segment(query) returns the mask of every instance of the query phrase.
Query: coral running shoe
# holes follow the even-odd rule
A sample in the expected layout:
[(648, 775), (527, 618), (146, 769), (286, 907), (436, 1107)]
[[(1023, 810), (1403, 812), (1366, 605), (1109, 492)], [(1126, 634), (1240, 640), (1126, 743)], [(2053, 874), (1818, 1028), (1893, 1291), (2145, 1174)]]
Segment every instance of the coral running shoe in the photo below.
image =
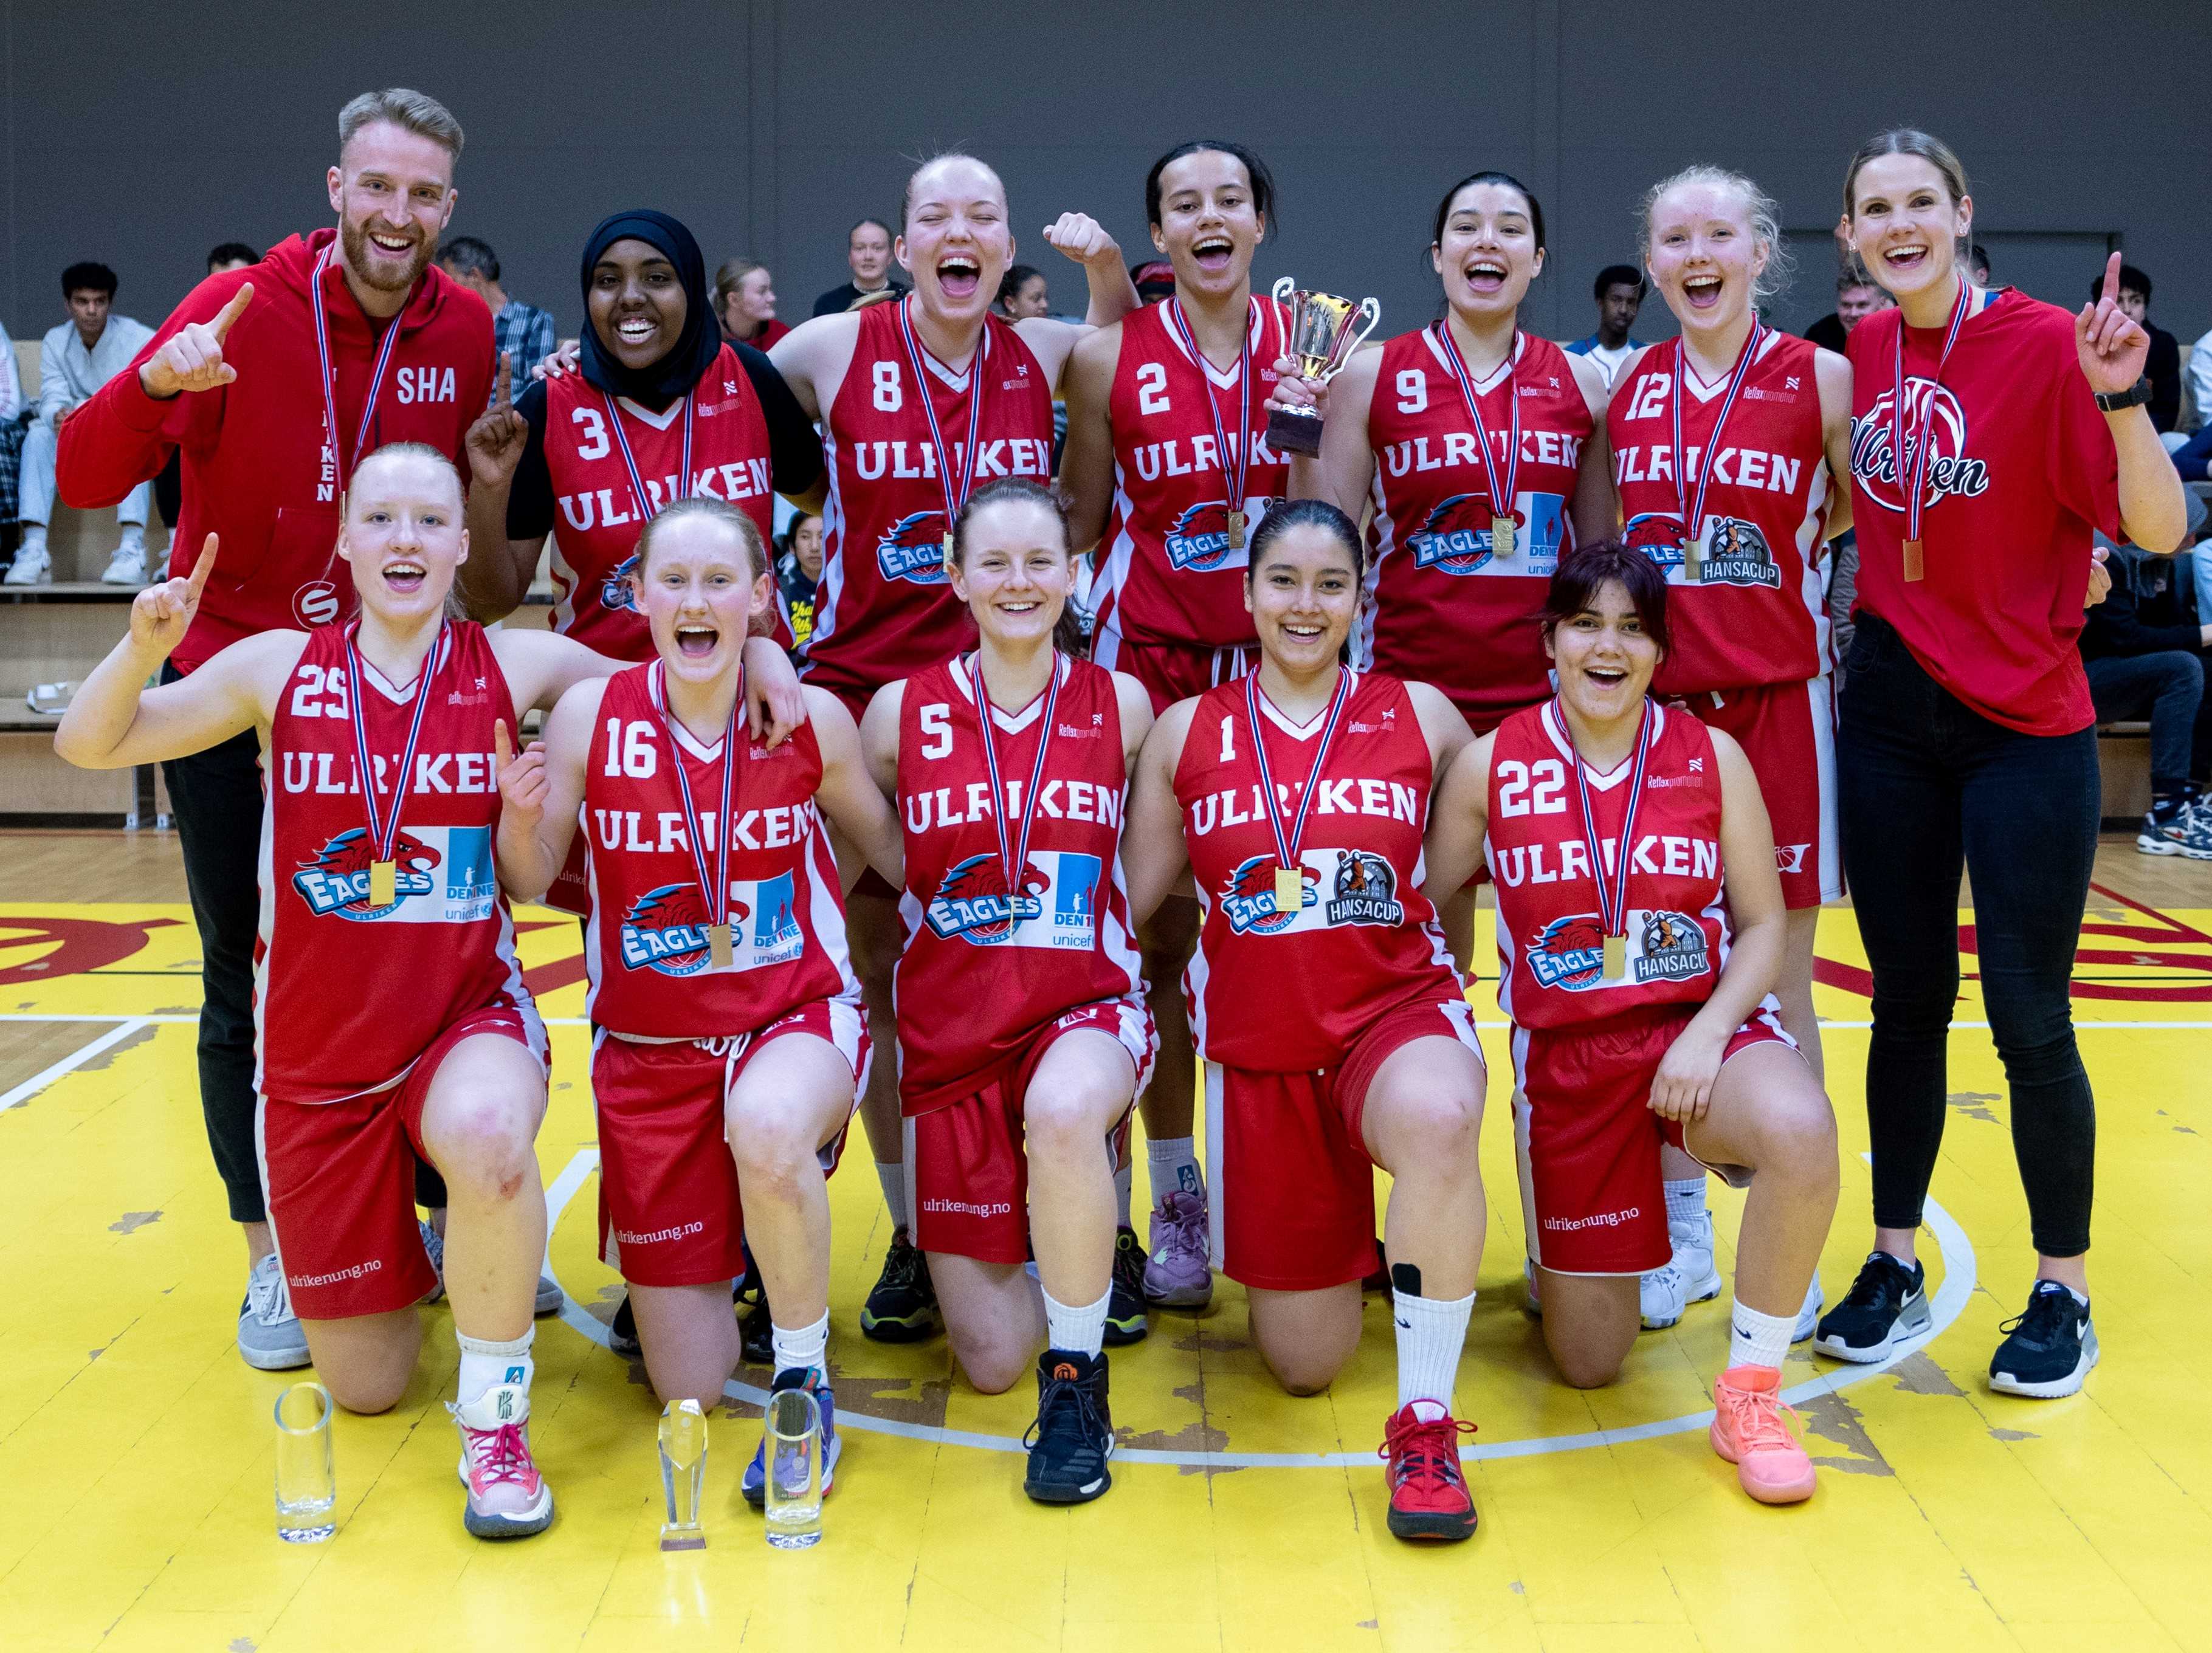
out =
[(1779, 1401), (1780, 1373), (1777, 1369), (1747, 1364), (1724, 1370), (1715, 1387), (1716, 1410), (1709, 1437), (1717, 1454), (1736, 1467), (1740, 1485), (1754, 1500), (1771, 1504), (1795, 1503), (1810, 1498), (1816, 1486), (1814, 1469), (1805, 1449), (1791, 1434), (1781, 1414), (1796, 1412)]
[(554, 1498), (532, 1460), (527, 1431), (530, 1406), (527, 1391), (515, 1385), (495, 1385), (472, 1402), (447, 1404), (459, 1430), (463, 1449), (458, 1472), (467, 1490), (464, 1526), (471, 1535), (487, 1540), (530, 1536), (547, 1529), (554, 1520)]
[(1150, 1218), (1151, 1255), (1143, 1275), (1144, 1297), (1156, 1306), (1201, 1310), (1210, 1303), (1213, 1280), (1208, 1261), (1208, 1212), (1204, 1200), (1197, 1195), (1180, 1189), (1169, 1193)]
[[(1386, 1485), (1389, 1490), (1389, 1529), (1399, 1538), (1460, 1541), (1473, 1535), (1479, 1522), (1459, 1457), (1458, 1437), (1475, 1433), (1475, 1425), (1454, 1419), (1435, 1402), (1412, 1401), (1392, 1415), (1386, 1425), (1386, 1439), (1377, 1455), (1386, 1460)], [(1423, 1408), (1435, 1411), (1433, 1419), (1420, 1416)]]

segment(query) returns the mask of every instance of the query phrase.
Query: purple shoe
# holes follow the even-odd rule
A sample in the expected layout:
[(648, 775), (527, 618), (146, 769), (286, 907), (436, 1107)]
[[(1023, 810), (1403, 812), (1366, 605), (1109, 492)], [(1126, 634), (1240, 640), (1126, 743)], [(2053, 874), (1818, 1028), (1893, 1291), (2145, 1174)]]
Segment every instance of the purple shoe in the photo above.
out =
[(1151, 1255), (1142, 1277), (1145, 1297), (1156, 1306), (1201, 1310), (1210, 1303), (1213, 1283), (1208, 1259), (1208, 1212), (1201, 1197), (1177, 1189), (1169, 1194), (1150, 1218)]

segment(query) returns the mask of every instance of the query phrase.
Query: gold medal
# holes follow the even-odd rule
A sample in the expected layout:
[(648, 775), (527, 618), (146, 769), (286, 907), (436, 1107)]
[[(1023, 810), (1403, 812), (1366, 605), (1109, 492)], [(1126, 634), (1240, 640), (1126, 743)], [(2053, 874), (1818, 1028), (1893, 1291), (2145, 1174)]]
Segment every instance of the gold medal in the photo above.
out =
[(1603, 939), (1603, 977), (1608, 981), (1620, 981), (1626, 975), (1626, 950), (1625, 936), (1608, 934)]
[(948, 532), (942, 538), (942, 550), (944, 560), (949, 567), (953, 558), (953, 535)]
[(376, 908), (390, 907), (397, 902), (396, 862), (389, 860), (380, 860), (371, 862), (368, 904)]
[(1493, 558), (1508, 559), (1513, 555), (1516, 541), (1516, 521), (1511, 516), (1499, 514), (1492, 517), (1490, 532), (1490, 545)]
[(710, 969), (716, 970), (728, 970), (732, 967), (733, 958), (732, 931), (730, 923), (713, 923), (707, 927)]
[(1274, 872), (1274, 902), (1276, 914), (1285, 916), (1296, 916), (1303, 908), (1304, 880), (1300, 868), (1279, 866)]
[(1918, 582), (1923, 579), (1923, 542), (1917, 538), (1908, 538), (1903, 541), (1903, 578), (1907, 582)]
[(1229, 549), (1233, 551), (1243, 550), (1245, 547), (1246, 526), (1247, 522), (1245, 514), (1242, 510), (1231, 508), (1227, 513), (1227, 538)]
[(1690, 583), (1702, 583), (1705, 557), (1704, 546), (1699, 539), (1691, 537), (1681, 543), (1686, 580)]

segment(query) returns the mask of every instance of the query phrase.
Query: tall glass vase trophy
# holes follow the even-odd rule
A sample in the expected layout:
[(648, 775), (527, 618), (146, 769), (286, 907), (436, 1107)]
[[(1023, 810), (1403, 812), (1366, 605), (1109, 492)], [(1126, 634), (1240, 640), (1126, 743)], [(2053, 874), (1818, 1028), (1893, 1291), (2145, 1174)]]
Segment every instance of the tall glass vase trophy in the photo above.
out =
[[(1284, 277), (1273, 285), (1273, 297), (1289, 309), (1288, 349), (1302, 376), (1324, 384), (1334, 377), (1379, 322), (1379, 302), (1371, 296), (1355, 301), (1323, 292), (1299, 289), (1292, 277)], [(1310, 409), (1271, 408), (1266, 439), (1275, 451), (1310, 457), (1319, 453), (1323, 420)]]
[(701, 1519), (705, 1462), (708, 1443), (708, 1421), (697, 1401), (688, 1398), (668, 1404), (659, 1425), (659, 1446), (665, 1514), (659, 1547), (665, 1552), (703, 1549), (706, 1544)]

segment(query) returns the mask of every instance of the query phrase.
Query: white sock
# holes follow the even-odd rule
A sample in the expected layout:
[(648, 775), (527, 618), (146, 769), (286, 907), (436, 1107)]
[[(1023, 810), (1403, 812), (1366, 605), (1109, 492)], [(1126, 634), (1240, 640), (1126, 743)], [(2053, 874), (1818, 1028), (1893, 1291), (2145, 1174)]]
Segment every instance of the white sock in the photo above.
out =
[(780, 1324), (772, 1324), (773, 1367), (777, 1373), (795, 1368), (810, 1368), (826, 1373), (826, 1345), (830, 1319), (826, 1311), (814, 1324), (792, 1330)]
[(1400, 1407), (1419, 1401), (1432, 1402), (1449, 1413), (1455, 1378), (1475, 1295), (1473, 1291), (1456, 1300), (1440, 1300), (1410, 1295), (1394, 1288), (1393, 1292)]
[(29, 552), (33, 551), (42, 552), (46, 550), (47, 528), (45, 524), (24, 523), (21, 527), (21, 551)]
[(1193, 1137), (1149, 1139), (1146, 1147), (1154, 1206), (1158, 1207), (1169, 1193), (1181, 1191), (1205, 1199), (1205, 1182), (1194, 1154)]
[(1796, 1312), (1781, 1316), (1765, 1315), (1739, 1301), (1733, 1304), (1729, 1366), (1754, 1365), (1779, 1370), (1790, 1342), (1797, 1317)]
[(1103, 1352), (1103, 1336), (1111, 1295), (1110, 1290), (1088, 1306), (1072, 1307), (1057, 1301), (1048, 1291), (1042, 1294), (1048, 1322), (1048, 1343), (1052, 1349), (1097, 1358)]
[(143, 556), (145, 550), (143, 525), (126, 524), (122, 526), (119, 550), (134, 551)]
[(1670, 1224), (1696, 1225), (1706, 1212), (1706, 1179), (1702, 1174), (1693, 1178), (1666, 1181), (1663, 1185), (1667, 1218)]
[(897, 1228), (909, 1228), (909, 1220), (906, 1203), (904, 1170), (902, 1163), (876, 1162), (875, 1168), (887, 1206)]
[(1114, 1175), (1117, 1206), (1117, 1219), (1120, 1228), (1132, 1227), (1131, 1213), (1133, 1166), (1130, 1164), (1118, 1164)]
[(530, 1352), (536, 1332), (533, 1325), (518, 1339), (509, 1341), (479, 1340), (455, 1332), (459, 1351), (459, 1366), (456, 1399), (465, 1406), (480, 1398), (491, 1388), (503, 1384), (519, 1387), (526, 1394), (534, 1371), (534, 1362)]

